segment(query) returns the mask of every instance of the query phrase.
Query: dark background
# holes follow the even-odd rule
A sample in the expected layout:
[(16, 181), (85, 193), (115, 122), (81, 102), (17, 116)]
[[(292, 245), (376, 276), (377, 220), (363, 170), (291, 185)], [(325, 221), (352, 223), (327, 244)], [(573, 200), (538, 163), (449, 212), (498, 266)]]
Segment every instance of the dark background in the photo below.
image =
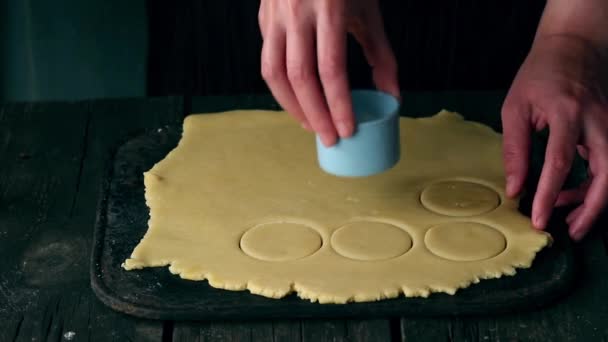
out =
[[(31, 100), (60, 100), (102, 97), (229, 94), (268, 92), (259, 74), (261, 39), (257, 22), (258, 1), (248, 0), (215, 1), (209, 0), (151, 1), (93, 0), (88, 1), (62, 0), (52, 2), (29, 0), (5, 0), (0, 7), (0, 32), (2, 40), (0, 63), (0, 101)], [(381, 0), (387, 33), (398, 58), (400, 83), (404, 91), (433, 90), (480, 90), (507, 89), (529, 48), (545, 2), (537, 0), (489, 1), (485, 0)], [(369, 70), (356, 44), (349, 43), (349, 74), (353, 87), (371, 87)]]

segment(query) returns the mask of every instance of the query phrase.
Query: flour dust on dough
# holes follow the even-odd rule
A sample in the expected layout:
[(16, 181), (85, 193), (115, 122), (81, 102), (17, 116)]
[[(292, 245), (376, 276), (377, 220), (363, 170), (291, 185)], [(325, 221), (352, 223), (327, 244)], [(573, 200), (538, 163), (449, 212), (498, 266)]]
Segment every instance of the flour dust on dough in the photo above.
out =
[(323, 303), (338, 303), (372, 301), (404, 295), (425, 297), (434, 292), (453, 293), (482, 279), (515, 274), (515, 269), (530, 267), (536, 253), (551, 242), (549, 234), (533, 230), (529, 219), (518, 212), (518, 201), (505, 197), (500, 135), (484, 125), (463, 120), (459, 114), (443, 111), (432, 117), (419, 119), (405, 118), (400, 119), (402, 154), (400, 163), (385, 173), (363, 178), (341, 178), (324, 173), (317, 165), (313, 136), (305, 132), (283, 112), (259, 111), (233, 111), (217, 114), (191, 115), (185, 119), (183, 136), (178, 146), (144, 175), (146, 203), (150, 209), (149, 227), (143, 238), (123, 265), (126, 270), (169, 265), (170, 272), (188, 280), (207, 280), (212, 287), (230, 290), (245, 290), (267, 297), (280, 298), (294, 291), (302, 298)]

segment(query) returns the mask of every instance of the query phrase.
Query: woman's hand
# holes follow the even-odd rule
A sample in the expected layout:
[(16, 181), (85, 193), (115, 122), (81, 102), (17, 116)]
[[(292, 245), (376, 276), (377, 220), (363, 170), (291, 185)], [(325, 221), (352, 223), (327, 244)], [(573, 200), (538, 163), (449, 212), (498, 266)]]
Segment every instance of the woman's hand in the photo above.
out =
[[(590, 229), (594, 221), (605, 207), (608, 201), (608, 57), (592, 43), (574, 35), (537, 36), (531, 51), (517, 74), (503, 106), (502, 114), (504, 137), (504, 158), (507, 181), (507, 194), (514, 197), (522, 190), (529, 164), (530, 134), (549, 126), (549, 138), (545, 159), (532, 208), (532, 222), (537, 229), (544, 229), (548, 223), (553, 207), (583, 202), (567, 218), (570, 237), (579, 241)], [(589, 161), (590, 179), (578, 189), (562, 191), (563, 185), (577, 152)]]
[(377, 0), (262, 0), (259, 11), (259, 23), (263, 39), (261, 73), (278, 103), (307, 129), (317, 132), (325, 145), (330, 146), (336, 143), (338, 137), (347, 137), (353, 134), (355, 127), (348, 78), (346, 71), (346, 43), (347, 33), (352, 33), (360, 44), (373, 71), (374, 82), (380, 90), (399, 96), (396, 61), (384, 32), (383, 24)]

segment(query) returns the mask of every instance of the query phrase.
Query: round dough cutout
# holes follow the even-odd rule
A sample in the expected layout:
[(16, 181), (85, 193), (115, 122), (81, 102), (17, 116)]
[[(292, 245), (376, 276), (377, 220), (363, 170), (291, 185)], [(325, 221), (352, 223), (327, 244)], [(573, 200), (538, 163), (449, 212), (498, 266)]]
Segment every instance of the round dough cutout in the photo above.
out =
[(240, 246), (243, 252), (253, 258), (265, 261), (289, 261), (303, 258), (307, 256), (311, 255), (321, 248), (322, 244), (322, 239), (318, 232), (310, 227), (299, 223), (287, 222), (274, 222), (257, 225), (249, 230), (241, 237)]
[(420, 198), (422, 205), (427, 209), (433, 212), (444, 215), (458, 217), (472, 216), (482, 214), (490, 211), (498, 207), (500, 203), (500, 198), (496, 191), (480, 184), (464, 181), (442, 181), (431, 185), (422, 191)]
[(424, 241), (428, 249), (434, 254), (442, 258), (455, 261), (476, 261), (485, 260), (496, 256), (506, 249), (506, 238), (501, 232), (489, 226), (474, 222), (452, 222), (438, 225), (430, 228), (426, 233)]
[(402, 229), (394, 225), (382, 222), (372, 221), (357, 221), (346, 224), (335, 231), (331, 238), (331, 244), (334, 250), (339, 254), (347, 258), (362, 261), (374, 261), (390, 259), (397, 257), (407, 252), (412, 246), (412, 240), (408, 233)]

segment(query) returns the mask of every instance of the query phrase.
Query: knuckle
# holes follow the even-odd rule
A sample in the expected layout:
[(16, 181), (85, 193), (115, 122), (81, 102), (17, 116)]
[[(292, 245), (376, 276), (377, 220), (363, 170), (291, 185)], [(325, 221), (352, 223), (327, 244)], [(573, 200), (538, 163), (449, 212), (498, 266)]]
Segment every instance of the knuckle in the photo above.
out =
[(581, 108), (582, 106), (579, 100), (576, 98), (572, 96), (566, 96), (566, 97), (562, 99), (560, 105), (564, 110), (564, 111), (563, 115), (568, 119), (576, 119), (577, 115), (581, 112)]
[(287, 67), (287, 75), (290, 82), (295, 85), (302, 85), (310, 83), (315, 77), (315, 74), (309, 68), (304, 65), (300, 63), (290, 63)]
[(510, 120), (516, 118), (520, 118), (527, 113), (526, 108), (529, 103), (526, 98), (516, 93), (510, 91), (502, 105), (501, 110), (501, 116), (503, 120)]
[(503, 156), (506, 161), (516, 161), (520, 159), (521, 159), (521, 157), (516, 148), (516, 147), (510, 144), (505, 144), (503, 148)]
[(336, 28), (340, 28), (346, 13), (346, 5), (345, 0), (332, 0), (330, 1), (317, 1), (316, 6), (315, 6), (318, 13), (321, 13), (326, 19), (328, 24)]
[(509, 101), (505, 101), (502, 106), (501, 110), (501, 114), (503, 117), (510, 117), (516, 114), (517, 112), (517, 106), (512, 103), (514, 102)]
[(547, 161), (547, 164), (551, 169), (552, 170), (557, 173), (564, 173), (569, 171), (570, 167), (570, 159), (566, 154), (562, 153), (556, 153), (549, 157)]
[(289, 17), (294, 18), (298, 18), (302, 13), (303, 8), (307, 1), (305, 0), (288, 0), (287, 3), (287, 10)]
[(317, 1), (317, 8), (325, 10), (333, 10), (338, 9), (344, 6), (345, 4), (345, 0), (332, 0), (330, 1)]
[(261, 19), (258, 23), (259, 29), (262, 37), (262, 41), (265, 37), (266, 33), (266, 26)]
[(275, 68), (272, 62), (267, 59), (262, 59), (261, 66), (261, 72), (263, 79), (267, 82), (272, 82), (280, 78), (280, 73), (277, 68)]
[(259, 7), (257, 19), (259, 28), (262, 34), (262, 36), (264, 36), (266, 29), (268, 25), (270, 15), (269, 15), (268, 11), (272, 11), (272, 5), (267, 4), (267, 0), (262, 0)]
[(507, 174), (511, 174), (519, 172), (524, 164), (521, 155), (513, 148), (506, 147), (503, 151), (503, 159), (505, 163), (505, 171)]
[(262, 3), (259, 9), (258, 14), (258, 24), (261, 29), (265, 20), (265, 15), (264, 10), (263, 3)]
[(319, 72), (320, 76), (323, 80), (330, 81), (334, 81), (339, 79), (344, 76), (344, 72), (343, 68), (344, 66), (341, 60), (334, 56), (329, 56), (321, 59), (319, 66)]
[(563, 95), (559, 102), (559, 107), (560, 105), (563, 118), (569, 121), (575, 121), (581, 113), (583, 105), (579, 97), (571, 94)]

